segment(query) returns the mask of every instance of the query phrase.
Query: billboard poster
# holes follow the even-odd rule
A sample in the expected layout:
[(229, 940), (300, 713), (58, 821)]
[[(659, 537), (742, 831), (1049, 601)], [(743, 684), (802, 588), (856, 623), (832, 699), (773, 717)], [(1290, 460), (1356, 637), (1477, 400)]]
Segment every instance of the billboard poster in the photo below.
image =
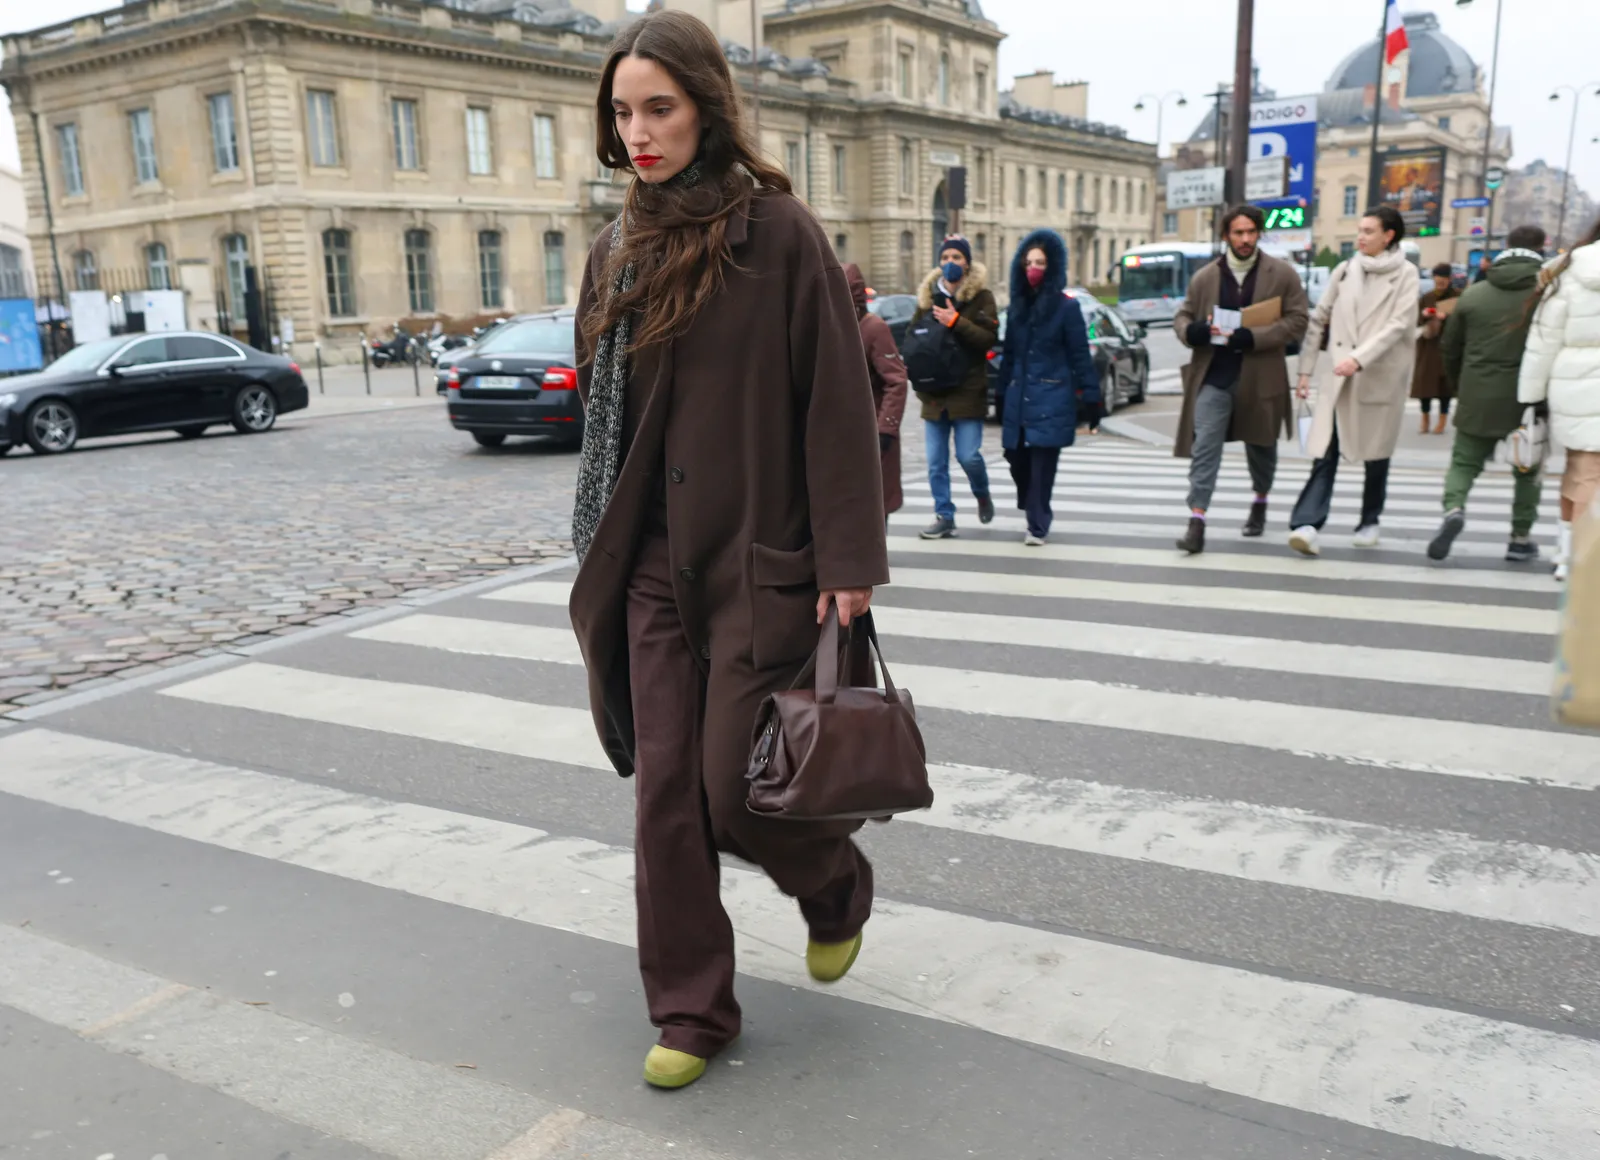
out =
[(1369, 204), (1391, 206), (1399, 212), (1406, 223), (1408, 237), (1431, 237), (1440, 235), (1445, 195), (1446, 150), (1441, 148), (1386, 152), (1379, 155), (1373, 179), (1374, 191)]
[(33, 371), (42, 368), (43, 358), (34, 302), (30, 299), (0, 299), (0, 374)]
[(1288, 157), (1288, 186), (1285, 198), (1263, 201), (1264, 205), (1297, 205), (1309, 208), (1314, 199), (1317, 148), (1318, 106), (1316, 95), (1252, 102), (1248, 160), (1256, 160), (1284, 156)]

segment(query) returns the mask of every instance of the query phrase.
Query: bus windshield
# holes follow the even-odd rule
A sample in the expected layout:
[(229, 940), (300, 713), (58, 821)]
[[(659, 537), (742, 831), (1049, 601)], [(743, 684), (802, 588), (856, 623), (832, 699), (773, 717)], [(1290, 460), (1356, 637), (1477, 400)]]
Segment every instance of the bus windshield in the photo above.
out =
[(1176, 252), (1133, 255), (1128, 255), (1123, 259), (1120, 282), (1119, 299), (1131, 300), (1181, 296), (1185, 287), (1183, 256)]

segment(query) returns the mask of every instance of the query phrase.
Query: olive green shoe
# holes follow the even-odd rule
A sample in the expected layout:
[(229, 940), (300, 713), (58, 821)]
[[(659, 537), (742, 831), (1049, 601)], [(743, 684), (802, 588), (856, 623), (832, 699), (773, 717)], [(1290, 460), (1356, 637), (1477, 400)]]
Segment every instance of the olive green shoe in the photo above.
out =
[(675, 1089), (685, 1087), (699, 1079), (706, 1072), (707, 1060), (703, 1058), (657, 1045), (650, 1049), (644, 1065), (644, 1078), (649, 1085), (663, 1089)]
[(806, 955), (808, 971), (814, 980), (826, 983), (837, 982), (848, 973), (860, 952), (863, 936), (859, 932), (853, 939), (840, 943), (823, 943), (808, 939)]

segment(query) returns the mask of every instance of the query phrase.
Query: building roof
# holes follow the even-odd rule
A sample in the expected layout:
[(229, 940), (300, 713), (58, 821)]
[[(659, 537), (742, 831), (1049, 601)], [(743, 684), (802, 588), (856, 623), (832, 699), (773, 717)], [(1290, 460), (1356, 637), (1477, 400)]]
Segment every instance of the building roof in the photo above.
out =
[[(1441, 32), (1437, 16), (1430, 12), (1405, 14), (1403, 18), (1410, 49), (1406, 98), (1421, 98), (1476, 91), (1479, 67), (1461, 46)], [(1327, 84), (1327, 93), (1361, 89), (1374, 84), (1377, 76), (1380, 43), (1375, 31), (1373, 38), (1349, 54), (1340, 64)]]
[[(1372, 121), (1371, 95), (1359, 87), (1322, 93), (1318, 98), (1318, 120), (1320, 128), (1342, 128), (1363, 125), (1371, 127)], [(1419, 115), (1403, 108), (1397, 109), (1384, 100), (1381, 111), (1382, 125), (1399, 124), (1420, 120)]]
[(1128, 131), (1123, 127), (1066, 115), (1050, 110), (1041, 109), (1018, 102), (1011, 91), (1000, 93), (999, 114), (1001, 118), (1036, 124), (1074, 129), (1095, 135), (1121, 139), (1129, 138)]

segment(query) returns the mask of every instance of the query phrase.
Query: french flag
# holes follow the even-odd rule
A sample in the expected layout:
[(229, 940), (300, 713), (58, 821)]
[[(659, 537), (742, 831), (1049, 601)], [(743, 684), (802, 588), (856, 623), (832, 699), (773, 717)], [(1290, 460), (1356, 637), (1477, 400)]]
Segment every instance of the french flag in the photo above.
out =
[(1397, 58), (1410, 47), (1402, 16), (1399, 12), (1396, 0), (1388, 0), (1386, 9), (1385, 32), (1384, 42), (1387, 65), (1392, 65)]

